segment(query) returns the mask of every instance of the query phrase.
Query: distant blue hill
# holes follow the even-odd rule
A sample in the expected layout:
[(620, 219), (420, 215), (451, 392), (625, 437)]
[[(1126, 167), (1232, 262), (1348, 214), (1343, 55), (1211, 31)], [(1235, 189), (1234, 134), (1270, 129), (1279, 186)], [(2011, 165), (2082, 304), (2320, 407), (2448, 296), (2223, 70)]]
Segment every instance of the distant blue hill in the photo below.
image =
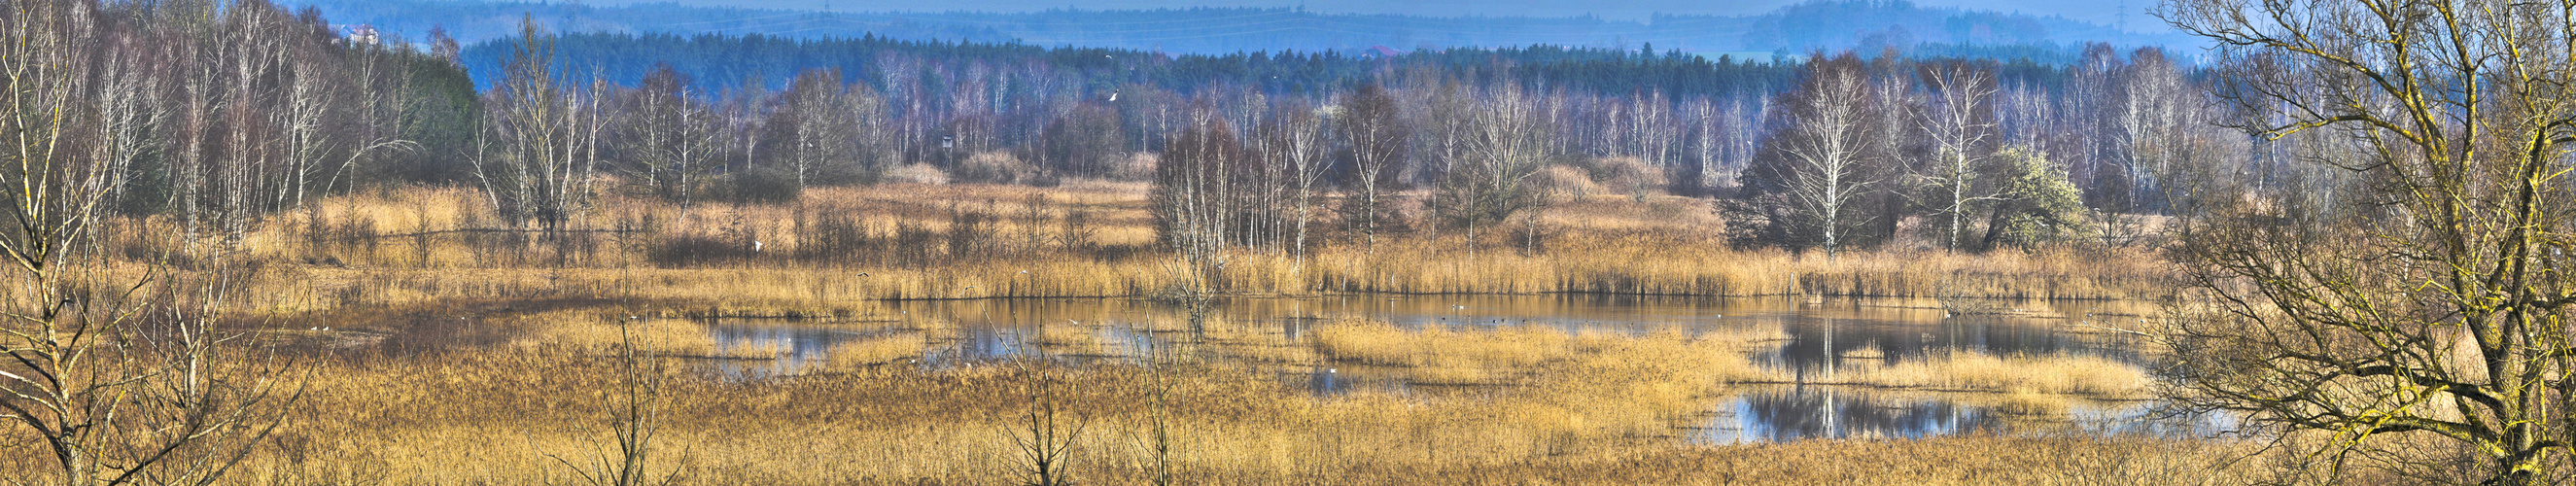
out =
[(887, 39), (1111, 48), (1178, 54), (1215, 54), (1264, 51), (1337, 52), (1359, 55), (1379, 48), (1399, 52), (1467, 47), (1555, 46), (1612, 49), (1678, 50), (1713, 57), (1724, 52), (1740, 59), (1763, 53), (1795, 58), (1813, 50), (1900, 48), (1911, 53), (1928, 50), (1975, 57), (2024, 56), (2043, 62), (2071, 61), (2082, 42), (2105, 42), (2121, 46), (2163, 46), (2184, 57), (2197, 52), (2191, 39), (2172, 33), (2136, 33), (2060, 17), (1919, 6), (1909, 2), (1881, 0), (1810, 1), (1751, 16), (1655, 16), (1640, 22), (1592, 17), (1438, 17), (1320, 13), (1300, 9), (1212, 8), (1101, 11), (1065, 10), (1013, 13), (957, 12), (886, 12), (852, 13), (653, 4), (591, 7), (575, 3), (409, 0), (284, 0), (286, 4), (313, 6), (335, 24), (363, 24), (419, 42), (434, 25), (467, 44), (515, 35), (523, 14), (558, 32), (760, 35), (798, 39), (878, 37)]

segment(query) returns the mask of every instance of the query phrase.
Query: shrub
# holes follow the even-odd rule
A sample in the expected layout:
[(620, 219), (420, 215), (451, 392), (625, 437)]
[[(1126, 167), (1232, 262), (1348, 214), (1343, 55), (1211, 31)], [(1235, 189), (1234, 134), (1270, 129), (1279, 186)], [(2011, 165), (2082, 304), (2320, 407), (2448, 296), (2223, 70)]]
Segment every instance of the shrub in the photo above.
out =
[(730, 199), (743, 203), (762, 204), (778, 204), (795, 201), (802, 196), (802, 189), (792, 172), (764, 167), (756, 167), (749, 170), (733, 173), (728, 181)]
[(860, 252), (872, 244), (872, 239), (859, 212), (838, 208), (827, 208), (805, 234), (800, 235), (797, 253), (800, 258), (810, 261), (849, 261), (851, 256)]
[(1129, 181), (1141, 181), (1148, 180), (1152, 175), (1160, 161), (1160, 154), (1139, 152), (1117, 161), (1106, 176), (1111, 179)]
[(1582, 169), (1565, 165), (1550, 165), (1533, 175), (1532, 181), (1535, 188), (1545, 194), (1553, 196), (1582, 198), (1601, 192), (1602, 187), (1594, 182)]
[(1604, 189), (1612, 193), (1640, 197), (1652, 193), (1664, 191), (1670, 184), (1664, 170), (1635, 157), (1614, 157), (1599, 160), (1592, 174), (1592, 179), (1599, 182)]
[(1038, 179), (1038, 169), (1007, 153), (1001, 152), (980, 152), (969, 157), (958, 165), (951, 175), (954, 181), (964, 183), (1009, 184)]
[(751, 249), (746, 245), (728, 238), (712, 235), (690, 234), (674, 236), (664, 240), (652, 249), (649, 258), (657, 265), (665, 267), (686, 267), (747, 258), (752, 255)]
[(949, 175), (944, 171), (933, 165), (918, 163), (898, 166), (887, 171), (883, 181), (889, 183), (906, 183), (930, 185), (941, 185), (949, 182)]

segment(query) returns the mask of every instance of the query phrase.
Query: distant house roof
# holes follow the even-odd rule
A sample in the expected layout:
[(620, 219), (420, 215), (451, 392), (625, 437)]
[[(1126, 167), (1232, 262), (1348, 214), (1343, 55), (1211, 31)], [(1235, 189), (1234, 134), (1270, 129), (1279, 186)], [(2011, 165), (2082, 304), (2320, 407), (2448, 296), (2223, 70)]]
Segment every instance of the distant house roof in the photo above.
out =
[(1403, 53), (1382, 45), (1378, 45), (1368, 49), (1369, 52), (1382, 57), (1397, 57), (1402, 55)]

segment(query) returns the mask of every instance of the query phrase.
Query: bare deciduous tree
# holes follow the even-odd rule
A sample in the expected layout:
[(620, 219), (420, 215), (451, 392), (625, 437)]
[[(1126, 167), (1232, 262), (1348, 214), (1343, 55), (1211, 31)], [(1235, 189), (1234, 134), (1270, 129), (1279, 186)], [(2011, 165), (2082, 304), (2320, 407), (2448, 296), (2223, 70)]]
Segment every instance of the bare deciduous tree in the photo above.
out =
[(230, 270), (230, 239), (190, 239), (185, 249), (198, 270), (181, 272), (162, 265), (141, 277), (112, 268), (92, 238), (139, 156), (156, 149), (146, 137), (166, 121), (153, 71), (164, 69), (131, 33), (109, 32), (99, 4), (82, 0), (12, 1), (0, 15), (0, 77), (7, 92), (0, 102), (0, 185), (5, 185), (8, 229), (0, 234), (0, 257), (9, 269), (0, 284), (0, 411), (0, 443), (39, 445), (55, 460), (56, 471), (8, 471), (12, 479), (47, 477), (58, 484), (205, 484), (222, 476), (287, 417), (286, 406), (300, 397), (301, 386), (286, 377), (282, 363), (211, 327), (241, 275)]
[(1780, 203), (1774, 231), (1795, 243), (1813, 244), (1835, 255), (1847, 244), (1848, 234), (1870, 216), (1854, 210), (1874, 181), (1870, 180), (1867, 157), (1873, 152), (1872, 145), (1883, 142), (1867, 103), (1873, 98), (1867, 72), (1858, 58), (1845, 54), (1836, 58), (1811, 60), (1807, 79), (1797, 90), (1781, 95), (1780, 109), (1774, 111), (1776, 128), (1766, 141), (1765, 153), (1747, 173), (1747, 190), (1754, 196), (1775, 196)]
[(1931, 90), (1932, 103), (1922, 113), (1922, 125), (1935, 155), (1934, 165), (1919, 175), (1937, 186), (1941, 197), (1935, 209), (1948, 220), (1943, 243), (1945, 248), (1958, 249), (1965, 231), (1970, 205), (1990, 198), (1981, 192), (1976, 176), (1991, 153), (1996, 128), (1991, 101), (1996, 90), (1992, 64), (1961, 61), (1929, 63), (1922, 68), (1923, 83)]
[(1369, 248), (1373, 250), (1382, 225), (1390, 216), (1392, 191), (1405, 167), (1412, 133), (1398, 116), (1396, 100), (1377, 85), (1363, 85), (1343, 100), (1335, 121), (1338, 135), (1349, 148), (1344, 159), (1349, 161), (1344, 200), (1340, 206), (1346, 226), (1360, 232)]
[[(2179, 256), (2190, 262), (2205, 308), (2170, 331), (2178, 362), (2170, 368), (2193, 404), (2243, 412), (2252, 422), (2331, 436), (2318, 451), (2338, 464), (2361, 460), (2432, 481), (2538, 484), (2565, 481), (2576, 430), (2566, 413), (2576, 390), (2576, 348), (2567, 319), (2576, 284), (2563, 277), (2576, 266), (2563, 252), (2572, 243), (2569, 142), (2576, 137), (2576, 1), (2394, 0), (2247, 2), (2224, 0), (2176, 0), (2159, 12), (2174, 26), (2218, 43), (2219, 96), (2254, 118), (2245, 128), (2274, 139), (2308, 132), (2331, 134), (2360, 148), (2345, 157), (2303, 159), (2361, 175), (2363, 196), (2321, 207), (2296, 198), (2249, 194), (2193, 223)], [(2435, 457), (2409, 439), (2458, 443), (2462, 457)]]
[(1294, 205), (1291, 254), (1301, 259), (1306, 255), (1306, 242), (1308, 238), (1308, 224), (1312, 218), (1316, 186), (1331, 169), (1325, 127), (1328, 112), (1300, 104), (1288, 104), (1284, 113), (1272, 118), (1272, 128), (1269, 132), (1271, 157), (1285, 166), (1290, 187), (1289, 203)]
[(1515, 216), (1541, 208), (1546, 201), (1527, 179), (1543, 166), (1551, 151), (1546, 135), (1544, 100), (1515, 84), (1506, 84), (1481, 92), (1464, 132), (1461, 155), (1452, 162), (1435, 195), (1437, 208), (1449, 224), (1464, 228), (1472, 251), (1478, 227), (1504, 222)]
[(625, 95), (625, 114), (619, 124), (618, 151), (623, 157), (622, 171), (657, 196), (686, 206), (694, 203), (694, 190), (700, 179), (720, 166), (720, 153), (724, 145), (721, 121), (711, 106), (697, 98), (702, 94), (692, 90), (690, 80), (664, 64), (645, 77), (638, 88)]
[(489, 127), (502, 147), (480, 154), (475, 164), (478, 178), (502, 214), (519, 224), (533, 219), (548, 231), (559, 230), (589, 203), (596, 161), (597, 137), (607, 118), (598, 103), (599, 82), (586, 91), (556, 78), (552, 37), (541, 32), (532, 20), (525, 20), (516, 50), (503, 79), (492, 95)]

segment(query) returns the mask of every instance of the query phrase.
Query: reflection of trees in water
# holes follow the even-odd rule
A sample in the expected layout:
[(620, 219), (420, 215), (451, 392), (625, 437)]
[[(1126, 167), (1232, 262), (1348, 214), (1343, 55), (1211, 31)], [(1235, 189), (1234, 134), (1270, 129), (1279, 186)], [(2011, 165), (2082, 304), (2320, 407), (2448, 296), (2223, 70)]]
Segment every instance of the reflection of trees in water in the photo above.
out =
[[(2064, 332), (2052, 321), (1989, 316), (1961, 316), (1930, 321), (1832, 317), (1804, 313), (1786, 318), (1790, 340), (1775, 351), (1755, 357), (1757, 361), (1802, 373), (1820, 371), (1870, 361), (1887, 366), (1929, 355), (1960, 352), (2007, 356), (2069, 353), (2102, 356), (2124, 361), (2137, 361), (2135, 337), (2123, 334), (2093, 334)], [(1840, 356), (1864, 349), (1877, 351), (1867, 358), (1844, 358)]]
[(1757, 391), (1742, 396), (1745, 414), (1740, 417), (1742, 433), (1751, 438), (1777, 442), (1813, 438), (1878, 437), (1918, 437), (1976, 431), (2001, 431), (2003, 423), (1982, 409), (1957, 405), (1945, 400), (1888, 400), (1831, 387), (1800, 387), (1782, 391)]
[(747, 361), (723, 360), (716, 363), (717, 369), (721, 375), (738, 380), (750, 380), (792, 374), (808, 367), (823, 364), (833, 346), (856, 336), (851, 333), (835, 330), (778, 326), (716, 325), (708, 329), (719, 356), (739, 350), (761, 351), (761, 355), (772, 359)]

